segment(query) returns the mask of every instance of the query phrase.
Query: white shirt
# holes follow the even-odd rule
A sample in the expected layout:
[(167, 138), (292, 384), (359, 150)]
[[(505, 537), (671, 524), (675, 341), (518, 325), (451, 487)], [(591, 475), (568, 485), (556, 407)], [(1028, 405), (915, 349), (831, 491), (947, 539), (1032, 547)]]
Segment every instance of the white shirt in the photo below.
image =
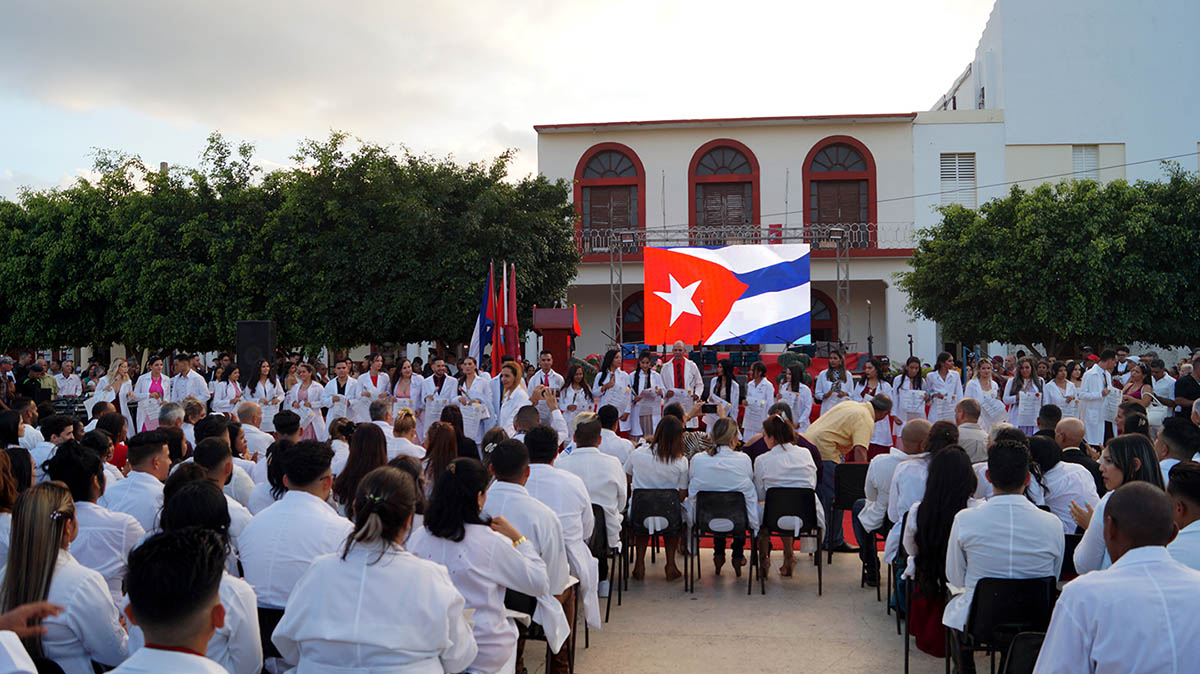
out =
[[(248, 583), (225, 572), (220, 580), (219, 591), (220, 600), (225, 610), (225, 625), (216, 630), (207, 645), (206, 660), (216, 664), (214, 671), (232, 674), (256, 674), (262, 670), (263, 656), (255, 594)], [(131, 624), (129, 630), (129, 650), (135, 655), (144, 651), (153, 652), (157, 649), (144, 649), (144, 635), (140, 627)], [(151, 671), (159, 672), (200, 671), (206, 672), (210, 669), (191, 670), (160, 669)]]
[[(820, 414), (824, 414), (835, 405), (852, 399), (853, 387), (851, 376), (847, 371), (843, 371), (844, 377), (839, 381), (830, 381), (828, 369), (821, 371), (814, 382), (814, 399), (820, 402)], [(826, 399), (826, 394), (835, 389), (846, 394), (842, 396), (835, 392)]]
[(562, 525), (568, 560), (573, 575), (580, 580), (579, 594), (583, 597), (585, 618), (589, 626), (600, 626), (599, 606), (597, 597), (598, 565), (587, 545), (592, 536), (595, 524), (590, 498), (586, 485), (578, 476), (549, 464), (534, 463), (530, 465), (530, 475), (525, 485), (528, 494), (550, 507), (558, 517)]
[[(1162, 378), (1156, 380), (1151, 377), (1153, 392), (1155, 396), (1161, 397), (1170, 400), (1174, 400), (1176, 379), (1165, 373)], [(1177, 407), (1171, 408), (1177, 411)], [(61, 394), (61, 383), (60, 385), (60, 396)]]
[(958, 630), (963, 629), (967, 619), (975, 586), (980, 578), (1022, 578), (1059, 577), (1063, 559), (1065, 543), (1062, 525), (1058, 518), (1037, 508), (1024, 495), (996, 495), (980, 507), (963, 509), (955, 517), (949, 537), (946, 559), (946, 577), (949, 585), (964, 588), (964, 592), (951, 598), (943, 615), (943, 624)]
[(987, 462), (988, 432), (983, 427), (981, 423), (971, 422), (965, 422), (958, 427), (959, 433), (959, 443), (973, 463)]
[[(989, 380), (989, 389), (985, 391), (982, 386), (978, 377), (972, 377), (966, 384), (964, 388), (964, 398), (971, 398), (980, 403), (981, 407), (985, 398), (993, 398), (1002, 401), (1003, 392), (998, 384), (993, 380)], [(990, 418), (985, 414), (981, 414), (979, 422), (980, 427), (985, 430), (989, 430), (992, 423), (1003, 421), (1003, 418)]]
[[(552, 389), (558, 396), (565, 382), (561, 374), (551, 369), (548, 373), (540, 368), (526, 380), (526, 386), (527, 390), (532, 391), (538, 386), (545, 386)], [(537, 404), (541, 423), (549, 425), (550, 421), (550, 410), (546, 401), (539, 401)]]
[(4, 629), (0, 634), (0, 672), (7, 674), (37, 674), (37, 668), (22, 643), (15, 633)]
[(60, 374), (54, 375), (58, 384), (60, 397), (81, 396), (83, 391), (82, 383), (80, 378), (77, 374), (73, 373), (67, 376)]
[(620, 531), (628, 496), (626, 475), (620, 461), (595, 447), (577, 447), (569, 454), (559, 455), (554, 467), (578, 476), (584, 483), (591, 503), (599, 506), (604, 510), (609, 548), (620, 547)]
[(392, 459), (402, 455), (411, 456), (419, 460), (424, 460), (427, 451), (421, 446), (410, 441), (409, 439), (401, 437), (393, 437), (389, 439), (393, 441), (396, 452), (394, 456), (392, 453), (393, 447), (393, 443), (389, 442), (388, 449), (388, 455), (389, 461)]
[[(793, 424), (798, 431), (803, 432), (807, 430), (811, 423), (811, 413), (814, 401), (812, 390), (805, 384), (799, 383), (795, 392), (791, 391), (790, 384), (782, 383), (777, 395), (788, 402), (792, 412)], [(793, 401), (792, 395), (796, 396)]]
[(945, 398), (930, 398), (929, 422), (934, 422), (942, 420), (954, 421), (954, 410), (957, 403), (963, 396), (964, 389), (959, 373), (951, 368), (946, 374), (945, 378), (935, 370), (925, 376), (925, 389), (930, 395), (937, 394), (942, 394)]
[(888, 498), (894, 472), (901, 462), (913, 457), (902, 450), (892, 447), (888, 453), (875, 456), (869, 463), (864, 485), (865, 505), (859, 516), (859, 521), (868, 533), (881, 528), (888, 511)]
[(255, 465), (239, 457), (233, 457), (234, 464), (232, 469), (230, 482), (223, 487), (223, 493), (244, 505), (248, 505), (251, 494), (254, 486), (254, 482), (249, 473), (240, 463), (248, 464), (252, 470)]
[[(359, 386), (358, 399), (373, 402), (379, 400), (386, 400), (391, 391), (391, 385), (388, 373), (382, 372), (375, 374), (377, 383), (373, 383), (369, 372), (360, 375), (357, 380)], [(355, 423), (364, 423), (370, 421), (369, 404), (365, 405), (360, 404), (354, 417)]]
[(697, 494), (703, 491), (722, 492), (741, 492), (744, 497), (749, 527), (753, 531), (758, 531), (760, 523), (760, 515), (758, 509), (758, 496), (755, 485), (753, 467), (749, 456), (741, 452), (736, 452), (727, 446), (719, 446), (714, 456), (702, 451), (692, 457), (689, 470), (690, 475), (688, 490), (689, 513), (694, 520), (696, 511), (695, 502)]
[(258, 461), (256, 464), (265, 462), (266, 452), (267, 448), (274, 442), (274, 438), (269, 434), (257, 427), (250, 424), (243, 424), (242, 429), (247, 445), (248, 450), (251, 456), (258, 454)]
[(348, 520), (338, 515), (329, 505), (312, 494), (301, 491), (289, 491), (277, 502), (254, 516), (239, 538), (240, 554), (245, 578), (255, 590), (259, 606), (270, 608), (283, 608), (293, 587), (317, 556), (338, 551), (354, 527)]
[(50, 584), (47, 601), (65, 607), (61, 614), (43, 619), (42, 623), (47, 629), (47, 634), (41, 638), (45, 655), (56, 662), (68, 674), (94, 674), (91, 660), (112, 666), (117, 665), (127, 657), (127, 635), (119, 620), (118, 611), (103, 577), (98, 572), (83, 566), (67, 550), (60, 550)]
[(203, 376), (190, 368), (186, 375), (176, 375), (170, 379), (170, 390), (168, 394), (168, 401), (182, 403), (188, 396), (193, 397), (202, 402), (207, 402), (210, 397), (210, 391), (208, 385)]
[(515, 436), (514, 419), (516, 413), (530, 402), (528, 393), (519, 385), (509, 392), (505, 392), (501, 388), (501, 401), (496, 422), (498, 426), (504, 428), (510, 437)]
[(269, 482), (264, 481), (255, 485), (251, 493), (250, 501), (247, 506), (252, 515), (256, 515), (271, 505), (277, 502), (271, 492), (271, 486)]
[(689, 465), (686, 456), (681, 456), (669, 462), (664, 462), (658, 459), (650, 445), (641, 445), (632, 451), (624, 466), (625, 473), (632, 476), (632, 489), (673, 489), (686, 490), (688, 486), (688, 477)]
[(923, 452), (900, 461), (894, 470), (889, 488), (887, 503), (887, 515), (894, 525), (890, 531), (885, 542), (884, 561), (891, 564), (899, 550), (902, 516), (917, 502), (923, 499), (928, 473), (928, 453)]
[(511, 540), (483, 525), (467, 524), (464, 540), (457, 542), (433, 536), (426, 527), (414, 530), (406, 546), (414, 555), (440, 564), (448, 571), (452, 582), (464, 599), (466, 608), (475, 610), (473, 633), (477, 647), (477, 656), (467, 669), (480, 672), (500, 672), (513, 657), (518, 635), (515, 624), (504, 607), (505, 588), (535, 597), (550, 592), (545, 564), (538, 555), (535, 547), (529, 540), (514, 547)]
[(122, 587), (127, 567), (126, 561), (129, 553), (147, 532), (133, 516), (125, 513), (112, 511), (91, 502), (76, 501), (76, 520), (79, 527), (77, 538), (71, 543), (71, 552), (79, 563), (100, 573), (104, 579), (115, 604), (120, 604), (123, 595)]
[[(894, 400), (894, 405), (892, 413), (894, 417), (904, 422), (915, 419), (922, 419), (926, 418), (926, 413), (925, 406), (921, 405), (919, 411), (911, 412), (903, 410), (900, 400)], [(901, 374), (896, 377), (893, 381), (893, 391), (898, 399), (902, 398), (902, 392), (913, 390), (913, 382), (908, 376)], [(918, 384), (916, 390), (924, 390), (926, 386), (923, 379)]]
[(40, 444), (46, 441), (39, 429), (27, 424), (23, 424), (23, 434), (19, 440), (19, 445), (31, 452)]
[[(335, 477), (341, 473), (348, 461), (349, 455), (349, 445), (344, 440), (336, 439), (330, 443), (333, 454), (331, 461), (331, 474)], [(266, 476), (266, 471), (262, 470), (262, 478), (265, 482)], [(388, 460), (391, 460), (389, 455)]]
[(229, 674), (225, 668), (207, 657), (202, 657), (186, 652), (141, 648), (110, 674), (161, 674), (166, 671), (175, 674)]
[(1110, 391), (1107, 396), (1103, 395), (1102, 390), (1111, 388), (1111, 375), (1097, 364), (1087, 370), (1083, 377), (1079, 395), (1080, 404), (1079, 408), (1080, 418), (1084, 421), (1086, 430), (1086, 439), (1089, 444), (1100, 446), (1104, 441), (1104, 425), (1106, 421), (1111, 421), (1105, 409), (1105, 399), (1112, 395), (1119, 395), (1119, 391)]
[(599, 446), (599, 451), (605, 454), (616, 458), (623, 465), (627, 461), (629, 454), (634, 450), (634, 444), (630, 441), (620, 437), (616, 432), (608, 429), (602, 429), (601, 434), (601, 442)]
[(504, 517), (519, 531), (531, 540), (545, 564), (552, 594), (561, 594), (568, 586), (569, 571), (565, 544), (562, 533), (562, 524), (553, 510), (530, 495), (523, 485), (495, 480), (488, 489), (484, 506), (481, 512), (482, 517)]
[(1167, 545), (1167, 550), (1175, 560), (1193, 569), (1200, 570), (1200, 520), (1196, 520), (1179, 530), (1174, 540)]
[(244, 506), (234, 498), (226, 494), (225, 496), (231, 521), (229, 529), (231, 550), (231, 554), (228, 556), (226, 568), (233, 575), (237, 575), (237, 565), (236, 561), (240, 556), (240, 539), (246, 527), (252, 519), (252, 513)]
[(1178, 674), (1194, 671), (1200, 659), (1200, 612), (1195, 610), (1195, 599), (1200, 593), (1200, 573), (1171, 559), (1164, 547), (1148, 546), (1129, 550), (1107, 570), (1082, 576), (1065, 585), (1057, 602), (1035, 669), (1035, 674), (1111, 674), (1131, 672), (1156, 672)]
[[(703, 378), (696, 363), (685, 357), (683, 361), (683, 381), (675, 382), (675, 366), (674, 357), (669, 361), (663, 364), (660, 373), (664, 387), (670, 394), (672, 389), (682, 389), (693, 396), (681, 399), (673, 394), (664, 398), (667, 404), (677, 402), (684, 406), (685, 411), (690, 410), (694, 403), (702, 397), (704, 392)], [(690, 419), (687, 425), (690, 429), (698, 427), (698, 419)]]
[(125, 479), (111, 485), (107, 485), (104, 493), (97, 502), (106, 509), (132, 515), (146, 532), (157, 528), (158, 515), (163, 503), (163, 484), (155, 476), (142, 471), (132, 470)]
[[(272, 640), (288, 664), (299, 665), (298, 671), (393, 672), (462, 672), (478, 654), (470, 626), (464, 615), (465, 600), (453, 584), (446, 568), (418, 557), (393, 544), (385, 548), (380, 542), (354, 545), (343, 561), (339, 552), (318, 557), (298, 582)], [(392, 596), (411, 598), (407, 601), (379, 601), (378, 593), (384, 588)]]
[(58, 446), (48, 441), (40, 442), (30, 450), (30, 455), (34, 466), (36, 483), (40, 483), (45, 481), (49, 478), (43, 471), (42, 467), (44, 463), (54, 456)]
[[(865, 381), (856, 386), (851, 398), (856, 401), (868, 402), (876, 396), (884, 395), (893, 401), (893, 406), (899, 405), (894, 397), (891, 385), (880, 379), (873, 395), (865, 395), (866, 385)], [(890, 447), (893, 443), (892, 428), (891, 415), (876, 421), (870, 443)]]
[(350, 402), (361, 398), (361, 388), (359, 382), (353, 377), (348, 376), (342, 393), (338, 393), (339, 383), (336, 377), (332, 378), (324, 386), (321, 401), (321, 406), (327, 408), (328, 412), (325, 421), (327, 425), (336, 419), (345, 417), (354, 420), (355, 410), (351, 407)]
[[(754, 481), (759, 501), (760, 521), (768, 490), (775, 487), (794, 488), (816, 488), (817, 468), (809, 451), (786, 442), (775, 446), (754, 460)], [(816, 503), (818, 526), (824, 530), (824, 511), (818, 497)], [(762, 522), (762, 526), (769, 526), (770, 522)], [(806, 528), (809, 523), (802, 523)]]
[(11, 534), (12, 513), (4, 512), (0, 514), (0, 566), (6, 565), (9, 551), (9, 546)]
[(1104, 513), (1108, 500), (1114, 492), (1110, 490), (1101, 497), (1093, 512), (1090, 522), (1074, 552), (1073, 558), (1077, 572), (1081, 575), (1091, 571), (1101, 570), (1109, 568), (1112, 563), (1107, 550), (1103, 535)]
[(1065, 533), (1074, 533), (1077, 526), (1070, 514), (1070, 506), (1073, 501), (1083, 508), (1086, 504), (1094, 508), (1099, 501), (1094, 479), (1089, 471), (1081, 465), (1060, 461), (1042, 476), (1045, 487), (1045, 505), (1062, 521)]
[[(1043, 391), (1044, 395), (1043, 403), (1058, 406), (1063, 413), (1063, 417), (1076, 417), (1078, 413), (1078, 405), (1077, 400), (1078, 392), (1073, 382), (1065, 381), (1065, 390), (1059, 387), (1055, 379), (1045, 382)], [(1071, 402), (1067, 403), (1067, 398), (1072, 398)]]

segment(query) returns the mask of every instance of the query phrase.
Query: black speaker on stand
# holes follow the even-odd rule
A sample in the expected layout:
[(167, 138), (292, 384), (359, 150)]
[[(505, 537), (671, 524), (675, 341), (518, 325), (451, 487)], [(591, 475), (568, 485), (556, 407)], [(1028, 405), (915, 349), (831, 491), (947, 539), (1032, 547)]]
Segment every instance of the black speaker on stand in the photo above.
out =
[(258, 372), (252, 370), (260, 359), (265, 359), (274, 367), (276, 339), (276, 324), (272, 321), (238, 321), (236, 332), (237, 341), (236, 358), (241, 374), (240, 378), (244, 386), (253, 379), (257, 380)]

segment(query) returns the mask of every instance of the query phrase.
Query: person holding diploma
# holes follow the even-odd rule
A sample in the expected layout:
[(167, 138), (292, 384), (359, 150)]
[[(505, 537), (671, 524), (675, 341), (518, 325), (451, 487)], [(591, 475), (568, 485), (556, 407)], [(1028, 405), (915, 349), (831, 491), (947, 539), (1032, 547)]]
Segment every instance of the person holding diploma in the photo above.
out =
[(249, 379), (244, 396), (246, 400), (258, 403), (262, 408), (262, 421), (258, 429), (269, 433), (275, 430), (273, 420), (274, 416), (279, 410), (279, 405), (283, 399), (285, 391), (268, 361), (260, 358), (253, 371), (257, 374)]
[[(992, 361), (988, 359), (981, 359), (976, 367), (975, 376), (968, 381), (965, 390), (964, 397), (973, 399), (978, 402), (983, 413), (978, 420), (981, 430), (988, 431), (993, 423), (1003, 420), (1002, 386), (994, 379), (994, 367)], [(989, 406), (993, 412), (988, 412)]]
[(232, 363), (223, 369), (220, 379), (215, 388), (212, 408), (213, 412), (230, 415), (234, 414), (238, 405), (243, 401), (243, 393), (239, 383), (240, 370), (236, 364)]
[[(672, 347), (672, 359), (663, 365), (660, 374), (666, 391), (664, 400), (666, 404), (677, 402), (689, 409), (704, 395), (704, 382), (698, 366), (688, 358), (687, 344), (678, 340)], [(697, 428), (699, 421), (696, 417), (687, 421), (687, 428)]]
[(566, 383), (562, 387), (559, 393), (560, 403), (564, 411), (564, 418), (568, 428), (571, 428), (575, 417), (582, 412), (593, 411), (594, 403), (591, 389), (587, 384), (583, 368), (578, 364), (572, 364), (569, 368), (565, 379)]
[[(470, 424), (464, 423), (463, 434), (478, 444), (487, 425), (490, 429), (490, 407), (487, 403), (491, 395), (490, 377), (479, 372), (475, 358), (466, 355), (460, 363), (460, 374), (458, 378), (458, 396), (449, 403), (463, 408), (473, 406), (479, 413), (478, 421)], [(488, 416), (484, 416), (485, 409)]]
[(524, 382), (519, 365), (513, 361), (507, 361), (502, 366), (500, 374), (501, 396), (501, 402), (497, 422), (499, 427), (504, 428), (510, 437), (516, 433), (513, 422), (518, 410), (530, 403), (530, 398), (524, 387)]
[[(1036, 431), (1036, 412), (1040, 407), (1044, 381), (1034, 374), (1034, 363), (1031, 357), (1026, 356), (1019, 360), (1013, 377), (1008, 381), (1003, 398), (1003, 402), (1010, 406), (1009, 411), (1009, 422), (1016, 426), (1028, 436), (1033, 435)], [(1026, 415), (1022, 418), (1020, 408), (1022, 395), (1035, 397), (1036, 401), (1033, 405), (1034, 412), (1032, 416)]]
[(660, 374), (652, 369), (653, 359), (650, 351), (644, 350), (639, 355), (638, 368), (631, 378), (632, 408), (628, 424), (622, 424), (623, 430), (627, 430), (636, 444), (637, 440), (646, 436), (652, 436), (661, 418), (664, 384)]
[(360, 396), (361, 389), (356, 379), (349, 376), (349, 359), (343, 359), (335, 364), (335, 377), (325, 384), (321, 402), (321, 406), (329, 410), (328, 419), (329, 423), (340, 417), (353, 418), (350, 407), (350, 401)]
[(432, 368), (432, 374), (422, 382), (421, 395), (422, 400), (423, 424), (426, 429), (434, 422), (440, 420), (441, 410), (452, 400), (457, 397), (458, 379), (448, 376), (446, 364), (443, 358), (435, 355), (431, 356)]
[(301, 440), (316, 440), (324, 442), (328, 437), (328, 430), (321, 411), (322, 401), (324, 391), (319, 383), (314, 380), (315, 370), (310, 363), (300, 363), (297, 369), (297, 384), (288, 391), (285, 398), (285, 405), (300, 417)]
[(963, 397), (963, 385), (959, 374), (954, 368), (954, 358), (949, 352), (940, 352), (935, 362), (935, 370), (926, 377), (927, 389), (932, 404), (929, 413), (929, 421), (934, 422), (946, 420), (953, 422), (954, 416), (954, 408), (958, 400)]
[[(737, 406), (740, 400), (740, 389), (735, 377), (734, 368), (731, 362), (727, 358), (717, 361), (717, 374), (709, 382), (709, 388), (705, 398), (706, 402), (723, 406), (725, 410), (725, 415), (736, 419), (737, 413)], [(713, 414), (705, 414), (703, 418), (706, 428), (713, 428), (719, 415)]]
[(118, 358), (111, 364), (107, 374), (100, 378), (96, 388), (97, 394), (97, 401), (107, 401), (112, 402), (125, 419), (129, 428), (137, 428), (128, 407), (128, 402), (135, 398), (132, 382), (129, 375), (129, 367), (126, 359)]
[[(412, 362), (407, 357), (401, 357), (394, 371), (394, 383), (392, 394), (395, 399), (394, 408), (396, 412), (394, 416), (399, 417), (398, 410), (406, 408), (411, 410), (415, 417), (419, 415), (423, 400), (421, 394), (424, 378), (415, 372)], [(422, 437), (421, 426), (418, 422), (417, 427), (418, 438)]]
[[(868, 402), (877, 395), (883, 395), (893, 399), (892, 386), (881, 378), (883, 370), (881, 362), (875, 358), (870, 358), (863, 367), (863, 379), (854, 387), (853, 400), (861, 402)], [(878, 455), (888, 453), (893, 445), (890, 415), (875, 422), (874, 431), (868, 447), (867, 462)]]
[(355, 423), (365, 423), (371, 421), (369, 411), (369, 403), (378, 400), (387, 400), (391, 391), (390, 378), (386, 372), (382, 372), (383, 362), (383, 356), (377, 353), (372, 353), (368, 358), (368, 372), (356, 378), (360, 389), (359, 398), (368, 402), (364, 404), (359, 404), (355, 409), (354, 419)]
[(592, 392), (597, 401), (597, 406), (612, 405), (618, 409), (621, 430), (628, 431), (632, 400), (629, 394), (630, 378), (628, 374), (621, 369), (620, 350), (613, 349), (606, 352), (600, 369), (594, 380)]
[(1063, 417), (1074, 417), (1078, 416), (1077, 407), (1078, 392), (1075, 385), (1068, 378), (1068, 365), (1061, 361), (1055, 361), (1049, 369), (1051, 379), (1044, 388), (1044, 404), (1050, 404), (1058, 406), (1063, 413)]
[[(548, 350), (542, 350), (539, 355), (538, 362), (538, 370), (528, 377), (526, 383), (527, 391), (536, 392), (539, 386), (551, 389), (557, 392), (564, 386), (564, 378), (552, 369), (553, 363), (553, 354)], [(531, 394), (532, 398), (540, 400), (537, 404), (541, 423), (549, 425), (551, 412), (546, 402), (540, 399), (540, 396)]]
[(809, 427), (811, 420), (811, 411), (813, 404), (813, 395), (811, 390), (804, 382), (804, 374), (802, 365), (792, 365), (784, 371), (785, 378), (775, 398), (788, 404), (794, 420), (793, 426), (796, 431), (803, 432)]
[(830, 349), (828, 356), (828, 367), (818, 375), (815, 385), (815, 397), (821, 404), (820, 414), (823, 415), (836, 405), (850, 399), (853, 388), (852, 380), (844, 365), (844, 355), (840, 350)]
[(163, 358), (156, 356), (150, 356), (148, 363), (148, 371), (139, 376), (134, 389), (134, 396), (138, 403), (138, 411), (137, 428), (144, 431), (158, 429), (158, 409), (169, 397), (171, 383), (169, 378), (163, 375)]
[(910, 391), (924, 391), (925, 383), (920, 359), (911, 355), (907, 360), (903, 372), (893, 380), (893, 390), (898, 399), (893, 418), (896, 423), (902, 426), (909, 421), (916, 419), (926, 419), (925, 403), (928, 396), (916, 396), (925, 398), (918, 406), (914, 407), (911, 403), (914, 398)]
[(746, 412), (743, 420), (746, 428), (758, 429), (767, 416), (767, 410), (775, 401), (775, 391), (773, 383), (766, 376), (766, 365), (761, 361), (756, 361), (751, 366), (751, 375), (747, 383), (746, 400)]

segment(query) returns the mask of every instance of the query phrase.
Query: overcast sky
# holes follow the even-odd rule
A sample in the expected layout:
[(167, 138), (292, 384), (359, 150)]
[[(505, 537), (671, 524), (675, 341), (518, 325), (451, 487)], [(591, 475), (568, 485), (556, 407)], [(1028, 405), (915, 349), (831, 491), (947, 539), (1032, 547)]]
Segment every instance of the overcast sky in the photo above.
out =
[(481, 2), (206, 0), (202, 2), (21, 0), (4, 3), (0, 36), (0, 197), (14, 198), (20, 185), (40, 188), (67, 183), (90, 167), (92, 148), (120, 149), (152, 162), (195, 165), (207, 134), (216, 129), (233, 141), (252, 141), (264, 166), (285, 165), (302, 137), (324, 137), (333, 128), (361, 138), (469, 161), (488, 158), (509, 147), (519, 150), (514, 173), (537, 172), (534, 124), (706, 117), (900, 112), (928, 109), (970, 62), (994, 0), (866, 0), (765, 2), (618, 0), (591, 3), (532, 0)]

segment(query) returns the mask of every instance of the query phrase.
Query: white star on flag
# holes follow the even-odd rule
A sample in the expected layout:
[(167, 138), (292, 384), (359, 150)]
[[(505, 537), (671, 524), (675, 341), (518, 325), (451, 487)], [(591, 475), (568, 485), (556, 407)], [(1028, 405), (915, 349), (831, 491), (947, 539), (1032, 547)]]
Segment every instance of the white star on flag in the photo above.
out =
[(671, 307), (671, 314), (669, 326), (673, 325), (681, 315), (686, 314), (701, 315), (694, 302), (693, 295), (702, 281), (698, 280), (686, 287), (681, 286), (674, 276), (669, 274), (670, 292), (654, 291), (653, 293), (668, 303)]

